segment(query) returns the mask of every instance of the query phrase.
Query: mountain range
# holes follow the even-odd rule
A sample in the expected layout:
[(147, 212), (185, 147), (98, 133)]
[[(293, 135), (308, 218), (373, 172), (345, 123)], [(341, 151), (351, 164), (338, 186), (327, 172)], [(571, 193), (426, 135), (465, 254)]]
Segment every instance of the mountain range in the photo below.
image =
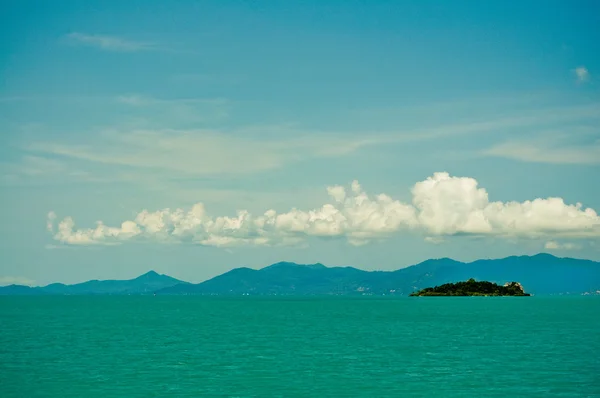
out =
[(17, 285), (11, 285), (0, 288), (0, 295), (106, 295), (151, 294), (162, 289), (178, 285), (184, 285), (188, 283), (177, 279), (151, 271), (136, 278), (129, 280), (92, 280), (81, 283), (68, 285), (60, 283), (55, 283), (41, 287), (33, 287)]
[(33, 287), (14, 285), (0, 287), (0, 295), (113, 295), (136, 294), (179, 295), (392, 295), (407, 295), (416, 290), (471, 278), (502, 284), (513, 281), (520, 282), (528, 293), (541, 295), (550, 294), (579, 294), (600, 292), (600, 262), (569, 258), (560, 258), (544, 253), (532, 256), (515, 256), (499, 259), (488, 259), (465, 263), (446, 258), (428, 260), (418, 264), (394, 271), (366, 271), (351, 267), (327, 267), (322, 264), (299, 264), (288, 262), (280, 262), (258, 270), (244, 267), (235, 269), (198, 284), (193, 284), (151, 271), (137, 278), (129, 280), (96, 280), (70, 285), (56, 283), (41, 287)]

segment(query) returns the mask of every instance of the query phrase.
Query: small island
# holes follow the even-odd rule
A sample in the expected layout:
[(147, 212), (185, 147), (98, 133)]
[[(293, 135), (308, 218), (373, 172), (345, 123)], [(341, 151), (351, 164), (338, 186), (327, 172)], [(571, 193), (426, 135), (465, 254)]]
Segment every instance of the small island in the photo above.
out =
[(526, 293), (520, 283), (516, 282), (511, 282), (507, 283), (503, 286), (487, 281), (476, 281), (472, 278), (465, 282), (449, 283), (434, 287), (425, 288), (421, 290), (411, 293), (410, 296), (530, 296), (530, 294)]

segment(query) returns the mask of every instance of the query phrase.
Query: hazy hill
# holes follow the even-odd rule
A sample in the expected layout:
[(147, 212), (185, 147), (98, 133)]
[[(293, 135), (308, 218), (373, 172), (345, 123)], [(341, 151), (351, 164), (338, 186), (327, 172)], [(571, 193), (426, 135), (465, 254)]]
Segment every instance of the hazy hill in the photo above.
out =
[(29, 286), (17, 285), (7, 285), (9, 286), (0, 287), (0, 295), (12, 295), (16, 296), (29, 295), (41, 295), (48, 294), (38, 288), (34, 288)]
[(175, 285), (184, 285), (187, 283), (166, 275), (162, 275), (152, 271), (131, 280), (93, 280), (77, 284), (68, 285), (60, 283), (56, 283), (41, 287), (36, 287), (18, 286), (14, 285), (0, 288), (0, 295), (37, 295), (42, 294), (65, 295), (108, 295), (131, 294), (150, 294), (156, 291)]
[(162, 294), (241, 294), (245, 293), (264, 294), (317, 294), (348, 293), (356, 290), (364, 280), (369, 280), (373, 278), (375, 273), (364, 271), (349, 267), (345, 268), (338, 267), (328, 268), (321, 264), (304, 265), (286, 262), (282, 262), (257, 270), (246, 268), (237, 268), (199, 284), (182, 286), (177, 285), (158, 292)]

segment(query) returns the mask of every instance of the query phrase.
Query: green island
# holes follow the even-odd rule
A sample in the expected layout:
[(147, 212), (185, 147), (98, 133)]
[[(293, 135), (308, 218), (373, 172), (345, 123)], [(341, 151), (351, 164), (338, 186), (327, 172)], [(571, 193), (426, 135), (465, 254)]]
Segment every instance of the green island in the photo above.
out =
[(476, 281), (472, 278), (465, 282), (449, 283), (438, 286), (426, 288), (412, 293), (409, 296), (530, 296), (530, 294), (526, 293), (520, 283), (516, 282), (509, 282), (502, 286), (488, 281)]

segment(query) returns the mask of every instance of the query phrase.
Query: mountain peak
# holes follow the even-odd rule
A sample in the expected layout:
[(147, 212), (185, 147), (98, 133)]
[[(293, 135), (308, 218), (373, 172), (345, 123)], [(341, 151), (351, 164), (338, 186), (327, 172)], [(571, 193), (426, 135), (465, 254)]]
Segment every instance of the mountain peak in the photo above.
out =
[(557, 257), (549, 253), (539, 253), (532, 256), (530, 257), (541, 258), (557, 258)]
[(279, 262), (268, 266), (263, 268), (263, 269), (288, 268), (301, 268), (322, 269), (327, 268), (326, 266), (320, 263), (310, 264), (300, 264), (292, 262), (288, 262), (282, 261), (284, 262)]
[(151, 270), (145, 273), (146, 274), (141, 275), (137, 278), (135, 279), (139, 279), (143, 278), (145, 279), (152, 278), (156, 278), (161, 276), (162, 275), (158, 273), (153, 270)]
[(430, 259), (423, 261), (422, 262), (415, 265), (417, 267), (425, 268), (430, 267), (435, 267), (461, 264), (460, 262), (450, 258), (446, 257), (443, 258), (431, 259)]

